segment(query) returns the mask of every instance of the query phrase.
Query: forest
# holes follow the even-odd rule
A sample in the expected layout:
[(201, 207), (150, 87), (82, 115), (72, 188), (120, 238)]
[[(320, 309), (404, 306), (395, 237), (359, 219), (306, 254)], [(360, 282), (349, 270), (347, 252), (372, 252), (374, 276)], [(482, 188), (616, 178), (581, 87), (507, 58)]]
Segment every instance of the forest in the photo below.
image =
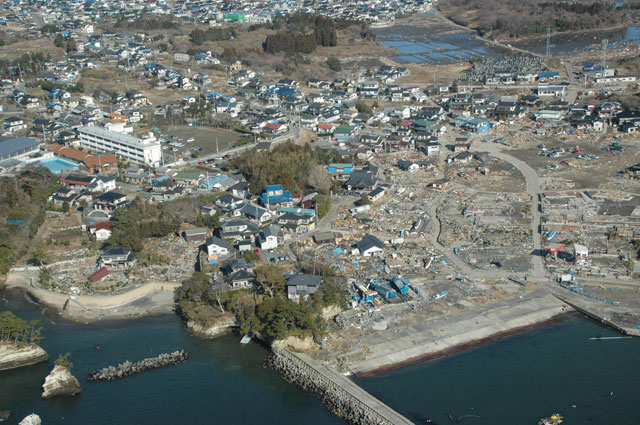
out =
[(440, 5), (440, 10), (453, 21), (477, 30), (482, 36), (518, 38), (541, 35), (545, 33), (548, 26), (554, 32), (578, 31), (620, 26), (630, 22), (631, 16), (630, 10), (636, 8), (640, 2), (636, 1), (627, 2), (621, 7), (616, 7), (613, 2), (578, 1), (574, 2), (569, 2), (554, 0), (534, 0), (526, 2), (519, 2), (511, 0), (443, 0)]

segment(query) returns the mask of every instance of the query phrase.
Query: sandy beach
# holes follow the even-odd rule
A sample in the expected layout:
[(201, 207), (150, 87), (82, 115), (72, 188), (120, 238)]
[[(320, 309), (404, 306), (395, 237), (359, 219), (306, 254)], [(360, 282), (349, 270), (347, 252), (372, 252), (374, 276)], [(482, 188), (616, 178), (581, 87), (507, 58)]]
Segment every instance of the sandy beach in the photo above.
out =
[(11, 272), (7, 275), (6, 284), (9, 288), (23, 288), (33, 300), (56, 310), (64, 317), (70, 319), (94, 320), (109, 319), (118, 319), (143, 316), (154, 314), (164, 314), (173, 312), (175, 300), (175, 290), (181, 286), (179, 283), (151, 282), (121, 294), (102, 296), (78, 295), (71, 295), (39, 288), (30, 287), (29, 276), (22, 273)]

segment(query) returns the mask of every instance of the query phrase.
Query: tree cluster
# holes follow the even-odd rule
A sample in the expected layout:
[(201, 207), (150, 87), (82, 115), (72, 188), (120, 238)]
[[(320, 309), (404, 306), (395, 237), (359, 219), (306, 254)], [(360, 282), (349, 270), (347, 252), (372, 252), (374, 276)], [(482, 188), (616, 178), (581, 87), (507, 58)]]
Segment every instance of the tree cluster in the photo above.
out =
[(341, 20), (336, 20), (318, 15), (313, 15), (300, 13), (284, 17), (280, 17), (276, 19), (272, 25), (272, 29), (280, 29), (285, 26), (285, 31), (278, 31), (276, 34), (268, 35), (263, 45), (264, 51), (268, 53), (284, 52), (288, 54), (303, 53), (310, 53), (314, 51), (317, 46), (337, 46), (338, 42), (337, 28), (345, 28), (355, 22), (353, 21)]
[(33, 53), (25, 53), (18, 57), (12, 60), (4, 59), (0, 59), (0, 73), (3, 75), (10, 75), (14, 77), (27, 76), (31, 76), (40, 70), (44, 61), (50, 58), (39, 51)]
[(10, 311), (0, 312), (0, 342), (6, 342), (18, 344), (37, 344), (42, 338), (42, 328), (37, 326), (40, 322), (37, 320), (27, 321), (18, 317)]
[(181, 312), (187, 319), (206, 322), (207, 318), (202, 312), (202, 307), (217, 308), (223, 313), (227, 312), (234, 315), (242, 333), (252, 332), (258, 333), (271, 340), (277, 340), (292, 336), (308, 336), (319, 337), (325, 332), (326, 324), (321, 315), (322, 308), (333, 305), (343, 306), (345, 293), (342, 278), (333, 276), (332, 270), (327, 271), (323, 265), (314, 270), (324, 275), (324, 282), (322, 288), (314, 294), (313, 300), (299, 303), (289, 300), (285, 293), (285, 280), (282, 269), (276, 265), (267, 265), (256, 268), (256, 288), (231, 291), (223, 291), (220, 284), (211, 284), (208, 275), (204, 273), (194, 273), (179, 292), (179, 304)]
[[(271, 151), (259, 151), (251, 150), (234, 159), (233, 166), (242, 173), (249, 183), (251, 191), (255, 194), (259, 194), (265, 186), (278, 182), (284, 185), (288, 190), (303, 190), (313, 170), (314, 176), (313, 183), (316, 189), (326, 186), (321, 181), (321, 172), (314, 166), (339, 161), (339, 157), (335, 150), (323, 151), (313, 149), (309, 144), (297, 145), (291, 142), (287, 142), (277, 146)], [(325, 172), (324, 175), (328, 182), (328, 177)]]
[(162, 213), (160, 207), (139, 199), (135, 199), (128, 207), (121, 207), (117, 209), (114, 214), (114, 222), (111, 236), (106, 242), (106, 246), (124, 246), (129, 247), (135, 252), (140, 252), (144, 248), (143, 244), (143, 240), (151, 237), (164, 237), (176, 232), (180, 223), (178, 219)]
[(304, 34), (284, 32), (278, 32), (278, 33), (267, 36), (263, 46), (264, 52), (271, 53), (284, 52), (288, 54), (299, 53), (312, 53), (316, 47), (316, 43), (314, 35), (310, 34)]
[(221, 41), (234, 39), (236, 35), (234, 29), (230, 27), (226, 28), (217, 28), (209, 28), (205, 30), (199, 29), (197, 28), (191, 31), (190, 35), (190, 39), (193, 44), (197, 46), (201, 45), (207, 41)]

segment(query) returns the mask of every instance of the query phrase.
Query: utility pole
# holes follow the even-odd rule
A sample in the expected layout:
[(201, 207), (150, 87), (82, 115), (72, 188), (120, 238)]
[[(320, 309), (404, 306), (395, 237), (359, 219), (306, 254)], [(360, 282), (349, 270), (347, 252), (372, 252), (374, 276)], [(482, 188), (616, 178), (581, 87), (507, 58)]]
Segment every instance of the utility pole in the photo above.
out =
[(218, 137), (216, 137), (216, 138), (216, 154), (220, 153), (219, 152), (218, 139)]
[(603, 39), (602, 42), (602, 51), (603, 49), (602, 56), (602, 72), (601, 76), (603, 77), (605, 76), (606, 66), (606, 62), (607, 58), (606, 58), (608, 43), (609, 39)]
[(548, 27), (546, 29), (546, 55), (547, 61), (550, 57), (550, 45), (551, 29), (552, 28)]

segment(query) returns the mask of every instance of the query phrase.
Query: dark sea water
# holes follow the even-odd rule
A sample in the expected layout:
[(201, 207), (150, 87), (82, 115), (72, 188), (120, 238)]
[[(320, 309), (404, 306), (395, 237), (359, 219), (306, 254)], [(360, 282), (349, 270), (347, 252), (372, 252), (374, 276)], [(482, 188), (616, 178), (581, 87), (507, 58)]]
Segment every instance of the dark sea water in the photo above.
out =
[(536, 425), (539, 419), (557, 412), (564, 415), (564, 425), (640, 425), (640, 339), (590, 340), (591, 337), (619, 337), (618, 333), (578, 316), (572, 316), (559, 324), (486, 345), (449, 357), (397, 370), (378, 376), (356, 380), (363, 388), (418, 424), (424, 424), (428, 418), (440, 425), (452, 423), (448, 414), (455, 419), (470, 415), (459, 422), (464, 425)]
[[(13, 410), (10, 425), (32, 412), (39, 414), (45, 424), (339, 424), (343, 422), (329, 413), (315, 397), (286, 383), (273, 371), (264, 367), (267, 350), (256, 344), (240, 345), (237, 335), (202, 341), (187, 334), (177, 316), (164, 316), (117, 323), (80, 324), (63, 321), (26, 302), (24, 296), (0, 292), (0, 310), (10, 310), (27, 319), (40, 318), (45, 328), (42, 345), (52, 358), (49, 362), (0, 373), (0, 410)], [(459, 423), (471, 425), (536, 425), (539, 418), (558, 412), (565, 415), (565, 425), (640, 425), (640, 339), (588, 340), (596, 336), (616, 336), (620, 334), (580, 317), (570, 317), (560, 324), (493, 343), (448, 357), (357, 381), (364, 388), (418, 424), (425, 424), (428, 418), (439, 424), (451, 424), (448, 413), (455, 419), (468, 415), (481, 416), (463, 418)], [(86, 382), (88, 371), (126, 360), (135, 360), (183, 348), (192, 355), (187, 363), (147, 372), (111, 382)], [(86, 389), (78, 397), (40, 400), (41, 386), (57, 355), (70, 351), (74, 374)]]
[[(7, 371), (0, 371), (0, 410), (11, 410), (13, 414), (7, 423), (16, 424), (25, 416), (33, 412), (41, 416), (44, 425), (67, 424), (99, 425), (104, 424), (155, 424), (340, 424), (344, 422), (335, 417), (314, 397), (285, 382), (273, 371), (264, 367), (267, 351), (257, 344), (240, 345), (238, 336), (227, 336), (212, 340), (202, 340), (191, 336), (185, 331), (179, 318), (172, 315), (118, 323), (78, 324), (62, 321), (53, 316), (41, 317), (42, 309), (26, 302), (22, 294), (10, 297), (0, 290), (0, 311), (10, 310), (26, 319), (40, 318), (43, 322), (45, 338), (41, 344), (51, 357), (49, 362)], [(179, 349), (190, 351), (190, 358), (187, 363), (155, 370), (109, 382), (86, 382), (89, 371), (128, 360), (136, 360)], [(41, 400), (42, 384), (58, 354), (71, 351), (72, 371), (84, 387), (84, 392), (75, 397)]]

